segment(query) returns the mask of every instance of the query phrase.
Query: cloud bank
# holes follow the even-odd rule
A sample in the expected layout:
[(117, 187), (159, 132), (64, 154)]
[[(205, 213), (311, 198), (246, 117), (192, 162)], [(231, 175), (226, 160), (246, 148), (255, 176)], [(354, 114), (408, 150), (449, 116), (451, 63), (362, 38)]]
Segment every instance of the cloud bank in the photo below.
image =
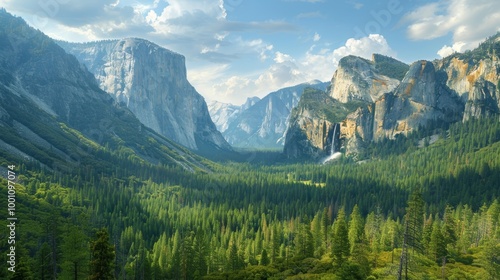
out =
[(482, 0), (442, 0), (437, 2), (425, 5), (405, 15), (402, 21), (408, 23), (407, 34), (412, 40), (429, 40), (449, 35), (451, 34), (453, 38), (452, 44), (443, 46), (437, 53), (442, 57), (446, 56), (456, 52), (461, 52), (471, 49), (475, 47), (488, 36), (500, 31), (500, 1)]

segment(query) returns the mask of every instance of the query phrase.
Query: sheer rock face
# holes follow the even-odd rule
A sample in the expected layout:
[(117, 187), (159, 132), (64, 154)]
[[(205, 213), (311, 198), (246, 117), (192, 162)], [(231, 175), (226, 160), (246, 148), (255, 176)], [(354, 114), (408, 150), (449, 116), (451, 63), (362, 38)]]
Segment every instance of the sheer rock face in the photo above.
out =
[[(478, 118), (494, 114), (498, 114), (500, 110), (500, 87), (499, 83), (500, 69), (500, 60), (498, 55), (494, 52), (478, 58), (469, 59), (463, 55), (453, 55), (437, 62), (436, 67), (447, 75), (446, 85), (458, 95), (466, 104), (462, 119)], [(497, 47), (500, 43), (498, 35), (496, 39), (491, 39), (489, 43)]]
[[(328, 93), (336, 102), (332, 102), (332, 112), (341, 107), (349, 111), (342, 120), (327, 118), (321, 121), (341, 124), (340, 142), (346, 154), (358, 154), (367, 143), (387, 138), (391, 139), (399, 135), (405, 135), (421, 127), (440, 122), (451, 123), (469, 119), (491, 116), (500, 113), (500, 96), (499, 87), (500, 63), (495, 51), (484, 51), (488, 48), (498, 48), (499, 38), (487, 45), (492, 46), (473, 51), (469, 54), (459, 54), (434, 62), (422, 60), (414, 63), (407, 68), (390, 58), (375, 55), (372, 61), (351, 56), (342, 59), (332, 79), (331, 89)], [(325, 149), (324, 145), (314, 137), (315, 134), (306, 130), (318, 131), (314, 118), (309, 120), (310, 126), (300, 125), (291, 130), (297, 135), (297, 129), (305, 130), (300, 135), (307, 138), (300, 140), (308, 145), (301, 154), (305, 154), (313, 147), (319, 150)], [(315, 113), (305, 111), (294, 117), (299, 120)], [(285, 149), (295, 144), (285, 143)], [(311, 156), (316, 157), (317, 153), (313, 152)]]
[(416, 129), (420, 126), (426, 126), (432, 121), (456, 122), (462, 119), (463, 105), (457, 96), (454, 95), (442, 82), (432, 63), (428, 61), (418, 61), (413, 63), (399, 86), (395, 89), (393, 93), (389, 93), (375, 103), (375, 123), (374, 140), (378, 140), (384, 138), (393, 138), (399, 134), (406, 134)]
[(101, 88), (112, 96), (116, 102), (129, 108), (143, 124), (151, 128), (157, 132), (193, 150), (198, 150), (204, 147), (208, 147), (227, 150), (231, 149), (215, 126), (211, 119), (204, 99), (187, 80), (186, 73), (185, 60), (183, 56), (141, 39), (129, 38), (129, 39), (104, 41), (88, 43), (68, 43), (60, 42), (61, 46), (74, 55), (94, 74)]
[(340, 60), (338, 69), (335, 72), (331, 82), (332, 86), (331, 87), (330, 96), (339, 101), (345, 103), (356, 100), (363, 101), (372, 102), (376, 100), (383, 94), (391, 91), (399, 84), (398, 80), (381, 74), (376, 68), (374, 60), (372, 62), (359, 57), (351, 56), (346, 56)]
[(479, 118), (485, 116), (491, 116), (499, 113), (500, 103), (500, 92), (492, 82), (488, 81), (481, 77), (479, 78), (471, 89), (469, 99), (465, 105), (464, 120), (467, 120), (471, 118)]
[[(286, 134), (284, 153), (288, 158), (304, 158), (308, 157), (316, 159), (327, 156), (331, 153), (331, 149), (334, 136), (337, 149), (338, 151), (339, 136), (342, 130), (338, 125), (340, 120), (343, 120), (350, 111), (341, 104), (329, 96), (321, 90), (307, 89), (303, 94), (298, 105), (292, 111), (290, 118), (290, 124)], [(336, 126), (339, 131), (334, 131)]]
[(346, 154), (357, 154), (363, 146), (363, 142), (368, 142), (373, 139), (374, 111), (374, 105), (368, 105), (363, 107), (360, 107), (353, 112), (349, 114), (346, 118), (341, 124), (340, 139), (344, 139), (345, 150)]

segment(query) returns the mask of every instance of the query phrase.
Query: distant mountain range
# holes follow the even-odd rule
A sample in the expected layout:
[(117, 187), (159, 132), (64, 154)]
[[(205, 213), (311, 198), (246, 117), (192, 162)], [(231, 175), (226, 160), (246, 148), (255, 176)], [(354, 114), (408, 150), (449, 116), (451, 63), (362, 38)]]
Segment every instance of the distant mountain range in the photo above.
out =
[(257, 103), (261, 99), (258, 97), (249, 97), (244, 104), (240, 106), (222, 102), (216, 101), (209, 101), (208, 106), (209, 112), (218, 130), (223, 133), (227, 130), (229, 126), (241, 113)]
[(21, 19), (0, 10), (0, 129), (2, 133), (0, 144), (2, 154), (25, 158), (49, 166), (69, 166), (83, 159), (95, 161), (99, 151), (144, 162), (174, 164), (189, 170), (204, 169), (203, 160), (191, 151), (205, 156), (216, 155), (220, 158), (234, 154), (232, 147), (251, 149), (282, 149), (288, 158), (318, 158), (331, 154), (333, 141), (344, 154), (355, 155), (363, 151), (367, 144), (406, 135), (423, 127), (455, 123), (473, 118), (495, 116), (500, 113), (500, 34), (491, 37), (474, 50), (433, 61), (421, 60), (408, 65), (390, 57), (374, 54), (371, 60), (350, 56), (342, 58), (330, 82), (312, 81), (272, 92), (263, 98), (249, 98), (242, 107), (213, 101), (208, 105), (187, 80), (184, 57), (145, 40), (134, 38), (85, 43), (56, 42), (30, 27)]
[(241, 106), (237, 106), (218, 102), (213, 102), (209, 104), (209, 110), (212, 117), (225, 138), (234, 147), (250, 149), (282, 149), (284, 144), (284, 138), (288, 125), (288, 120), (291, 111), (298, 103), (305, 88), (312, 88), (325, 91), (330, 83), (328, 82), (312, 81), (294, 86), (281, 89), (277, 91), (270, 93), (261, 99), (255, 98), (249, 98), (246, 103)]

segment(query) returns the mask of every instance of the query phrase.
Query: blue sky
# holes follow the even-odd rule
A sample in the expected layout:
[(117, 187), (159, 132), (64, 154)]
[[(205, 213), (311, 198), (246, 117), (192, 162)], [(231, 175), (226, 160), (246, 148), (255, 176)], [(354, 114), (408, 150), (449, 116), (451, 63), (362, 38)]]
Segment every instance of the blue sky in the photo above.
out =
[(38, 0), (3, 0), (0, 4), (13, 14), (23, 17), (28, 23), (54, 38), (72, 41), (87, 41), (113, 38), (136, 37), (145, 38), (173, 51), (183, 54), (186, 58), (189, 80), (206, 99), (241, 104), (250, 96), (262, 96), (277, 89), (316, 79), (324, 81), (330, 80), (341, 57), (351, 54), (369, 58), (373, 52), (389, 55), (408, 63), (421, 59), (433, 59), (474, 48), (481, 41), (500, 30), (500, 1), (496, 0), (270, 0)]

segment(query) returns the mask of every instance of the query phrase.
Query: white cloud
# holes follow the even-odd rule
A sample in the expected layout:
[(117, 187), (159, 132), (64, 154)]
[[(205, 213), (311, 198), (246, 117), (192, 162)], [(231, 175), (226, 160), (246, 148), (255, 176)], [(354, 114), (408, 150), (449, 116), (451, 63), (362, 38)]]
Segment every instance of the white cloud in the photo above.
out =
[(235, 104), (240, 104), (244, 103), (247, 97), (256, 96), (262, 97), (271, 92), (280, 88), (297, 84), (305, 81), (305, 75), (291, 57), (286, 57), (290, 60), (284, 60), (273, 64), (260, 74), (248, 76), (243, 75), (237, 76), (224, 77), (217, 83), (210, 85), (204, 84), (211, 87), (203, 88), (200, 92), (205, 92), (205, 96), (210, 99)]
[(343, 57), (349, 55), (353, 55), (362, 57), (370, 59), (373, 53), (377, 53), (386, 55), (395, 56), (395, 54), (388, 44), (386, 40), (382, 35), (378, 34), (370, 34), (369, 36), (358, 39), (351, 38), (346, 41), (345, 45), (337, 49), (333, 53), (333, 58), (335, 65)]
[[(77, 41), (91, 40), (98, 38), (109, 38), (105, 36), (112, 34), (115, 37), (136, 36), (153, 31), (153, 28), (147, 24), (145, 17), (139, 11), (146, 7), (154, 8), (154, 4), (149, 6), (145, 5), (140, 5), (135, 8), (131, 6), (120, 6), (116, 0), (99, 0), (77, 1), (60, 0), (58, 1), (48, 1), (28, 0), (24, 1), (4, 0), (2, 4), (6, 9), (21, 16), (29, 23), (35, 27), (42, 30), (52, 37), (70, 39), (75, 37), (80, 39)], [(81, 38), (83, 34), (88, 36)]]
[(438, 50), (437, 54), (442, 57), (445, 57), (450, 55), (456, 52), (452, 46), (445, 45), (439, 50)]
[(395, 56), (395, 54), (392, 50), (383, 36), (378, 34), (372, 34), (370, 36), (358, 39), (350, 39), (346, 41), (345, 45), (333, 50), (326, 47), (320, 48), (314, 44), (302, 57), (296, 57), (279, 51), (275, 51), (273, 59), (274, 63), (260, 73), (252, 75), (233, 75), (229, 77), (222, 75), (214, 85), (206, 84), (203, 86), (197, 86), (199, 90), (211, 99), (236, 104), (241, 104), (250, 96), (257, 96), (262, 97), (271, 92), (281, 88), (298, 84), (316, 79), (323, 81), (330, 80), (341, 58), (348, 55), (355, 55), (370, 59), (373, 53)]
[(264, 61), (268, 58), (268, 52), (272, 51), (274, 47), (273, 45), (266, 45), (265, 47), (261, 49), (260, 54), (260, 58), (263, 62)]
[(437, 53), (439, 56), (444, 57), (445, 57), (457, 52), (464, 52), (466, 49), (467, 44), (464, 42), (457, 42), (450, 46), (446, 45), (441, 48)]
[(478, 43), (500, 30), (500, 1), (482, 0), (441, 0), (438, 2), (425, 5), (408, 14), (403, 18), (403, 22), (408, 23), (407, 33), (410, 38), (414, 40), (426, 40), (438, 38), (449, 34), (453, 34), (453, 42), (452, 46), (443, 46), (438, 52), (439, 56), (448, 55), (456, 51), (462, 51), (476, 47)]
[(275, 56), (274, 61), (279, 64), (279, 63), (290, 62), (294, 62), (294, 60), (290, 55), (282, 53), (278, 51), (278, 52), (275, 53)]
[(290, 60), (286, 60), (272, 65), (262, 74), (260, 75), (255, 82), (258, 91), (256, 96), (261, 96), (270, 92), (276, 89), (284, 87), (293, 85), (304, 81), (304, 74), (299, 68), (295, 62), (290, 57)]
[(320, 40), (321, 38), (321, 36), (317, 33), (315, 33), (313, 37), (313, 41), (316, 42)]
[(79, 42), (111, 38), (136, 37), (147, 39), (167, 48), (180, 53), (191, 59), (203, 60), (222, 64), (239, 59), (240, 54), (254, 54), (262, 60), (266, 60), (270, 56), (269, 44), (264, 43), (260, 46), (248, 46), (244, 43), (253, 39), (240, 39), (234, 34), (248, 32), (262, 32), (266, 33), (295, 31), (297, 27), (284, 21), (259, 21), (249, 22), (231, 21), (227, 19), (227, 3), (223, 0), (140, 0), (136, 1), (128, 0), (96, 0), (76, 1), (60, 0), (50, 1), (28, 0), (24, 1), (10, 0), (4, 0), (2, 4), (7, 10), (22, 16), (33, 26), (40, 29), (53, 38)]
[(250, 88), (254, 90), (255, 86), (251, 80), (247, 78), (239, 76), (231, 76), (223, 82), (213, 85), (212, 88), (214, 92), (217, 92), (216, 99), (217, 100), (229, 103), (241, 103), (240, 100), (246, 98), (246, 95)]
[[(65, 0), (46, 1), (30, 0), (23, 1), (5, 0), (6, 9), (27, 14), (40, 12), (40, 3), (55, 3), (60, 6), (54, 7), (48, 19), (50, 24), (40, 29), (59, 39), (82, 41), (136, 36), (147, 39), (167, 48), (185, 55), (188, 72), (188, 78), (201, 94), (211, 99), (235, 103), (243, 103), (247, 96), (261, 96), (278, 89), (314, 79), (319, 79), (325, 81), (330, 79), (340, 58), (349, 54), (370, 57), (373, 52), (393, 54), (384, 38), (380, 35), (371, 35), (365, 38), (348, 40), (344, 46), (334, 50), (316, 32), (310, 39), (315, 45), (301, 55), (292, 54), (284, 50), (279, 50), (270, 42), (260, 39), (264, 36), (250, 34), (281, 32), (297, 32), (297, 27), (285, 21), (278, 20), (246, 22), (228, 20), (227, 14), (231, 7), (226, 6), (224, 0), (152, 0), (146, 1), (120, 0), (91, 0), (78, 2)], [(324, 17), (319, 11), (301, 15), (304, 17)], [(324, 1), (318, 0), (289, 0), (315, 3)]]

